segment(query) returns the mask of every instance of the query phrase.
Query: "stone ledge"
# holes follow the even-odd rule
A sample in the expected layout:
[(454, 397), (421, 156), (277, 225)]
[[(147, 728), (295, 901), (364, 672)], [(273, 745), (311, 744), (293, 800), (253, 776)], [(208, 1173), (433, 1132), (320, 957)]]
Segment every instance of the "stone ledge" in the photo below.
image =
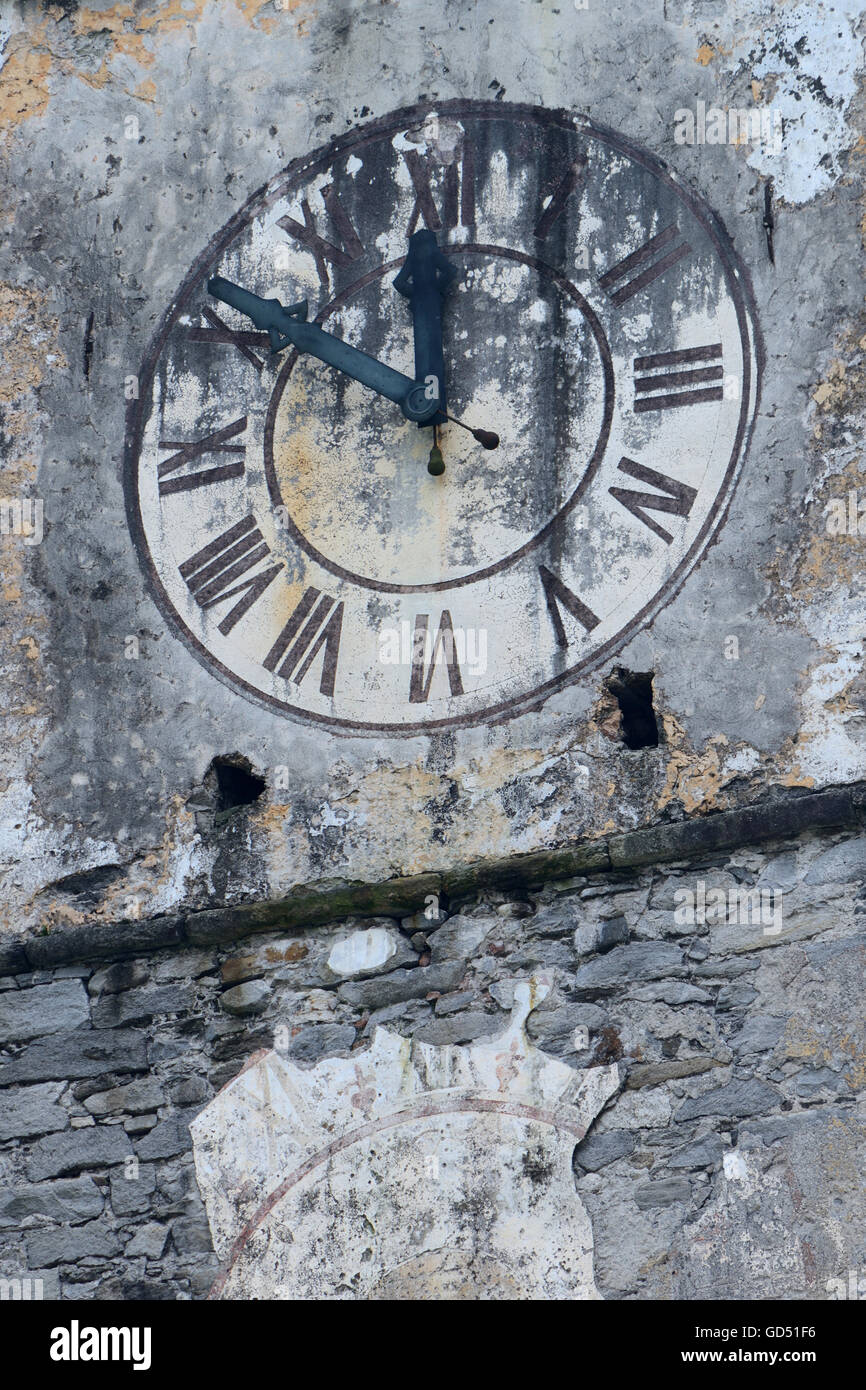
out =
[(379, 882), (337, 882), (299, 886), (283, 899), (189, 912), (146, 920), (88, 924), (0, 945), (0, 975), (14, 975), (62, 965), (150, 954), (161, 949), (224, 944), (267, 931), (310, 928), (351, 916), (408, 916), (423, 909), (430, 894), (458, 901), (485, 889), (510, 890), (593, 873), (634, 869), (681, 859), (685, 860), (820, 829), (855, 827), (866, 813), (866, 782), (823, 791), (777, 797), (745, 807), (678, 822), (665, 823), (567, 847), (478, 862), (440, 873), (425, 873)]
[(612, 868), (632, 868), (683, 858), (688, 858), (774, 839), (781, 839), (808, 829), (819, 829), (855, 823), (863, 809), (862, 783), (855, 786), (789, 798), (777, 798), (746, 807), (687, 821), (663, 824), (611, 837), (608, 844)]
[(426, 896), (443, 892), (441, 875), (422, 874), (375, 883), (332, 883), (299, 886), (284, 899), (188, 913), (185, 920), (187, 942), (196, 946), (223, 944), (243, 936), (277, 928), (281, 930), (317, 926), (349, 916), (407, 916), (424, 907)]
[(160, 917), (147, 920), (106, 924), (96, 923), (67, 928), (60, 932), (26, 938), (22, 944), (28, 961), (27, 970), (40, 969), (109, 957), (113, 959), (129, 955), (145, 955), (167, 947), (182, 946), (185, 942), (182, 917)]

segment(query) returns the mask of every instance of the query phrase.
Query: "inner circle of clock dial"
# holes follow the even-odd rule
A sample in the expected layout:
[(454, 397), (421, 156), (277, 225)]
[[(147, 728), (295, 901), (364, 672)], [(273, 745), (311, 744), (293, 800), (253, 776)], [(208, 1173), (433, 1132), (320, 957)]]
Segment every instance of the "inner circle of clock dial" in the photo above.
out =
[[(398, 589), (464, 581), (503, 564), (534, 539), (574, 497), (600, 451), (605, 428), (605, 342), (597, 325), (588, 319), (577, 291), (566, 291), (549, 274), (508, 254), (457, 247), (449, 249), (459, 276), (448, 299), (444, 339), (449, 413), (500, 435), (500, 448), (487, 452), (457, 424), (445, 423), (438, 432), (447, 472), (439, 479), (426, 472), (433, 431), (415, 425), (361, 386), (303, 356), (289, 361), (281, 374), (271, 408), (273, 431), (266, 459), (273, 501), (287, 510), (289, 534), (323, 564), (362, 583)], [(323, 317), (323, 326), (406, 374), (413, 375), (411, 319), (401, 304), (394, 306), (393, 270), (347, 293)]]

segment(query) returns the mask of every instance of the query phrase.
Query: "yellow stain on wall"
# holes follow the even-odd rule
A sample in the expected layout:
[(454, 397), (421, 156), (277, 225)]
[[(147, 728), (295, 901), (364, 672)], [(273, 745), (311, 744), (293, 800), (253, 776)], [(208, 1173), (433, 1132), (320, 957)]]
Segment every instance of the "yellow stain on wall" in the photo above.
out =
[[(16, 285), (10, 282), (0, 282), (0, 359), (3, 363), (3, 372), (0, 376), (0, 403), (11, 405), (41, 383), (49, 371), (64, 370), (68, 364), (57, 346), (58, 319), (50, 314), (48, 296), (35, 289)], [(7, 433), (14, 433), (16, 413), (13, 409), (6, 423)], [(32, 426), (32, 419), (28, 415), (20, 420), (21, 432)]]
[(673, 714), (663, 713), (662, 718), (665, 745), (671, 750), (665, 774), (665, 783), (656, 803), (658, 810), (664, 810), (672, 801), (679, 801), (687, 812), (711, 807), (724, 784), (737, 774), (723, 775), (722, 761), (729, 751), (729, 742), (723, 734), (712, 737), (700, 754), (687, 747), (686, 731)]
[[(227, 6), (224, 0), (150, 0), (146, 6), (124, 0), (106, 9), (80, 8), (70, 16), (71, 29), (64, 30), (64, 12), (57, 6), (47, 9), (51, 24), (41, 18), (37, 25), (25, 11), (25, 27), (10, 38), (6, 50), (6, 61), (0, 73), (0, 128), (9, 132), (28, 119), (45, 114), (51, 99), (51, 76), (56, 74), (77, 78), (97, 90), (114, 80), (126, 82), (126, 75), (118, 75), (112, 68), (118, 58), (128, 58), (142, 68), (152, 68), (156, 58), (155, 39), (194, 28), (210, 14), (225, 21)], [(282, 19), (273, 13), (272, 0), (233, 0), (232, 13), (252, 28), (268, 33), (278, 29)], [(78, 65), (71, 38), (105, 38), (110, 44), (98, 68), (90, 69)], [(307, 0), (284, 0), (286, 15), (300, 8)], [(149, 101), (156, 96), (147, 87), (136, 88), (132, 94)]]
[[(51, 55), (35, 49), (33, 38), (25, 34), (16, 34), (8, 41), (6, 61), (0, 73), (0, 126), (8, 131), (31, 117), (41, 115), (49, 105), (50, 93), (48, 81), (52, 65)], [(40, 25), (40, 33), (45, 27)]]

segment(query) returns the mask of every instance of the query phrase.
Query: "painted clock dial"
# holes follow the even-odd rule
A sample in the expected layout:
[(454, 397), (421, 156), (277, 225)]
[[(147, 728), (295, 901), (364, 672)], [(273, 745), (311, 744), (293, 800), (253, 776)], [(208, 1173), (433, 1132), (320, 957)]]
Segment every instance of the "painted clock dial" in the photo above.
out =
[[(218, 677), (277, 711), (340, 728), (398, 733), (488, 721), (521, 712), (604, 661), (675, 594), (721, 524), (741, 467), (758, 396), (758, 343), (746, 276), (716, 215), (653, 156), (584, 118), (508, 104), (458, 101), (396, 112), (296, 162), (250, 199), (197, 260), (171, 304), (143, 365), (127, 431), (127, 503), (135, 541), (158, 602), (177, 633)], [(405, 419), (397, 406), (307, 353), (270, 351), (269, 337), (235, 309), (208, 297), (207, 280), (217, 275), (285, 305), (307, 298), (310, 322), (413, 378), (412, 311), (394, 285), (414, 231), (430, 230), (456, 273), (441, 308), (448, 411), (463, 422), (498, 433), (500, 448), (487, 452), (456, 422), (438, 427), (445, 473), (427, 472), (433, 429)]]

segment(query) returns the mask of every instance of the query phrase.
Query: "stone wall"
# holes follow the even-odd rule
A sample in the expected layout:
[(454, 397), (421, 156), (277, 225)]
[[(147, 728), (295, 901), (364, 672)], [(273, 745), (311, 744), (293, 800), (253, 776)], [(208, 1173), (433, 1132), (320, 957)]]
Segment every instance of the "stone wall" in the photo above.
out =
[[(866, 1162), (863, 891), (866, 843), (849, 790), (852, 823), (692, 855), (667, 863), (638, 862), (571, 875), (549, 865), (547, 882), (475, 889), (468, 895), (425, 893), (418, 911), (355, 915), (306, 928), (284, 903), (283, 920), (243, 921), (211, 923), (211, 942), (194, 945), (195, 923), (174, 924), (175, 944), (123, 956), (108, 940), (78, 944), (80, 958), (37, 969), (8, 954), (0, 991), (0, 1279), (42, 1279), (45, 1298), (204, 1299), (220, 1270), (194, 1164), (189, 1125), (245, 1066), (274, 1049), (305, 1070), (332, 1056), (362, 1060), (376, 1027), (463, 1055), (471, 1045), (505, 1031), (517, 982), (540, 978), (548, 991), (525, 1021), (533, 1045), (581, 1075), (612, 1067), (616, 1085), (572, 1157), (576, 1194), (592, 1221), (595, 1287), (605, 1299), (829, 1298), (865, 1263), (862, 1174)], [(39, 956), (71, 954), (64, 937), (34, 936), (22, 948)], [(820, 797), (800, 797), (783, 814), (819, 819)], [(718, 817), (705, 821), (704, 839), (734, 834)], [(753, 811), (753, 825), (774, 823), (766, 807)]]

